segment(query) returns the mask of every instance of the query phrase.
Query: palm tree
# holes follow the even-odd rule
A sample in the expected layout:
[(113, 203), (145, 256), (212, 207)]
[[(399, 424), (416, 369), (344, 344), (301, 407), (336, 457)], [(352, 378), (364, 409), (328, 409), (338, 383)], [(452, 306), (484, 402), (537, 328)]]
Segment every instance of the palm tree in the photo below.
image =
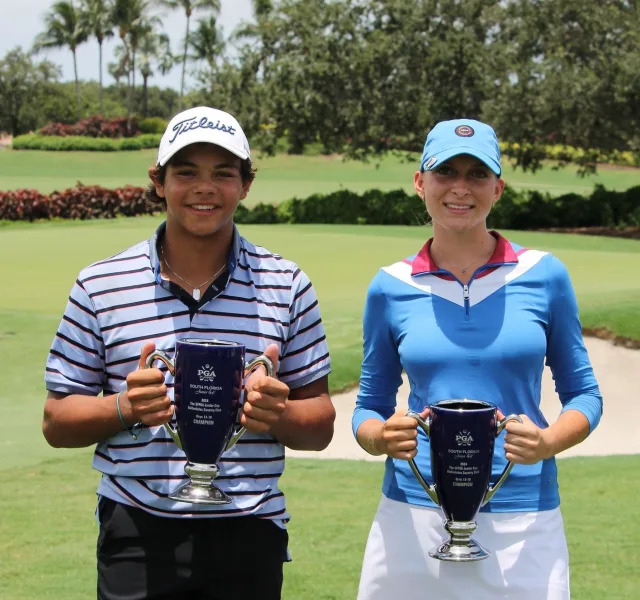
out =
[(116, 88), (120, 87), (120, 78), (127, 77), (127, 89), (130, 82), (130, 75), (129, 58), (127, 50), (123, 45), (119, 45), (114, 48), (114, 54), (115, 62), (111, 63), (108, 63), (107, 68), (109, 73), (114, 79), (116, 84)]
[(115, 83), (116, 89), (119, 89), (120, 85), (120, 79), (126, 75), (126, 66), (119, 62), (111, 62), (107, 64), (107, 70), (109, 74), (114, 79)]
[(99, 47), (99, 110), (100, 114), (104, 114), (103, 97), (103, 46), (102, 46), (104, 39), (113, 35), (113, 24), (111, 20), (112, 0), (82, 0), (82, 8), (81, 17), (85, 27), (97, 40)]
[(268, 67), (268, 60), (274, 53), (273, 48), (277, 42), (273, 32), (274, 29), (271, 22), (272, 16), (274, 12), (274, 8), (272, 0), (252, 0), (253, 10), (255, 18), (255, 22), (242, 22), (232, 35), (231, 39), (236, 42), (246, 43), (248, 41), (255, 53), (252, 61), (254, 70), (256, 73), (261, 69), (265, 78), (266, 78)]
[(189, 39), (189, 46), (192, 52), (189, 56), (190, 59), (196, 61), (204, 60), (208, 65), (211, 72), (215, 70), (216, 64), (216, 60), (221, 54), (224, 47), (224, 43), (220, 29), (217, 26), (215, 16), (199, 19), (197, 28), (191, 35)]
[(127, 115), (129, 130), (131, 126), (131, 117), (133, 105), (133, 93), (135, 89), (136, 54), (139, 41), (146, 32), (150, 31), (160, 23), (159, 17), (148, 15), (152, 0), (114, 0), (112, 10), (112, 21), (118, 32), (127, 54), (127, 62), (129, 66), (131, 75), (129, 88), (127, 96)]
[(148, 78), (154, 74), (154, 68), (158, 69), (162, 75), (166, 74), (173, 66), (173, 57), (171, 53), (169, 37), (165, 33), (157, 34), (150, 30), (141, 37), (139, 45), (139, 67), (143, 80), (143, 116), (146, 117), (148, 112)]
[(80, 13), (76, 8), (72, 0), (66, 1), (62, 0), (55, 3), (52, 7), (50, 12), (45, 15), (45, 30), (36, 37), (33, 50), (36, 53), (48, 48), (61, 48), (68, 47), (73, 53), (74, 76), (77, 101), (77, 119), (81, 120), (81, 100), (78, 76), (76, 51), (78, 46), (87, 40), (88, 33), (79, 17)]
[(186, 29), (182, 65), (180, 92), (180, 108), (182, 108), (182, 101), (184, 93), (184, 86), (186, 66), (190, 32), (190, 17), (194, 10), (203, 10), (212, 11), (216, 16), (220, 10), (220, 0), (161, 0), (161, 3), (171, 9), (183, 8), (186, 16)]

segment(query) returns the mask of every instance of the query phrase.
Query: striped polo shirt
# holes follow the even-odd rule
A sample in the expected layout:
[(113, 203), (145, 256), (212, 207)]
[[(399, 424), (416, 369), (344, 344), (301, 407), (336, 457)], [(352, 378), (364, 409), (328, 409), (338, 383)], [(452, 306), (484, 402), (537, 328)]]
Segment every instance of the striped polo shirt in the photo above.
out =
[[(217, 280), (198, 303), (175, 284), (161, 278), (157, 246), (167, 226), (163, 223), (152, 237), (112, 257), (93, 264), (81, 271), (70, 293), (69, 300), (47, 360), (45, 378), (47, 390), (68, 394), (107, 395), (126, 389), (126, 375), (137, 368), (143, 344), (153, 341), (158, 349), (173, 355), (177, 339), (185, 337), (215, 338), (245, 344), (247, 361), (262, 353), (271, 342), (279, 346), (278, 378), (293, 390), (330, 373), (328, 349), (316, 295), (309, 278), (296, 264), (247, 241), (234, 229), (227, 273)], [(97, 493), (163, 517), (208, 517), (254, 515), (285, 523), (288, 519), (284, 497), (277, 484), (284, 468), (285, 447), (271, 436), (246, 433), (235, 446), (221, 456), (216, 484), (232, 498), (232, 503), (218, 507), (172, 501), (167, 496), (186, 480), (184, 455), (162, 426), (145, 427), (135, 441), (125, 430), (97, 444), (92, 465), (103, 474)], [(164, 372), (170, 398), (173, 394), (173, 379), (162, 362), (155, 363)]]

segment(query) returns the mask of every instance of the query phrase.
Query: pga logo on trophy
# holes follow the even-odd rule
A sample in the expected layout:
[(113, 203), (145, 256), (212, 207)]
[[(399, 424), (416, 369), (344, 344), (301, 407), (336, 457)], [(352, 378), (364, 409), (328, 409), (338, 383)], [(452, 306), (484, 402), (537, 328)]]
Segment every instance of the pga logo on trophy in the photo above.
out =
[(264, 364), (268, 376), (273, 376), (273, 366), (268, 357), (261, 355), (245, 364), (245, 346), (232, 342), (209, 339), (190, 338), (177, 341), (174, 361), (162, 351), (156, 351), (150, 354), (146, 362), (147, 369), (157, 360), (163, 362), (174, 377), (174, 399), (176, 414), (177, 430), (167, 423), (165, 427), (173, 440), (185, 453), (187, 460), (185, 469), (190, 481), (170, 494), (169, 498), (179, 501), (200, 504), (228, 504), (232, 500), (212, 482), (219, 474), (218, 462), (223, 452), (231, 448), (245, 432), (245, 428), (238, 425), (242, 403), (241, 399), (245, 372)]
[(444, 527), (451, 537), (429, 555), (440, 560), (457, 562), (481, 560), (489, 556), (489, 552), (470, 537), (476, 529), (475, 517), (480, 507), (487, 503), (500, 487), (513, 467), (512, 463), (508, 463), (495, 484), (490, 484), (495, 439), (509, 421), (515, 420), (521, 422), (520, 416), (511, 414), (498, 422), (496, 406), (484, 401), (455, 399), (441, 401), (430, 407), (431, 414), (425, 421), (415, 411), (408, 411), (406, 415), (416, 419), (430, 440), (433, 485), (426, 482), (413, 459), (408, 460), (412, 471), (433, 502), (441, 508), (445, 518)]

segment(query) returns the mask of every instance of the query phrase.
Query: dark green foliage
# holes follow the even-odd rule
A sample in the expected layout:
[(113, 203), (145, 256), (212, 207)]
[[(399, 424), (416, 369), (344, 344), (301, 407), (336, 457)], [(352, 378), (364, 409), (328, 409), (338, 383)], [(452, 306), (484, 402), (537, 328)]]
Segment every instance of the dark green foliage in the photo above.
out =
[(488, 218), (488, 225), (492, 227), (524, 230), (529, 229), (544, 229), (558, 227), (623, 227), (629, 225), (640, 226), (640, 185), (622, 192), (608, 190), (598, 185), (588, 197), (573, 193), (553, 197), (536, 191), (515, 192), (512, 188), (507, 187)]
[(169, 122), (161, 117), (148, 117), (140, 121), (138, 125), (138, 129), (143, 133), (152, 134), (163, 134)]
[(67, 100), (60, 102), (60, 98), (54, 94), (55, 79), (59, 78), (60, 71), (58, 67), (47, 61), (35, 63), (32, 58), (18, 46), (6, 54), (0, 61), (0, 131), (4, 130), (16, 135), (44, 124), (42, 113), (46, 113), (46, 108), (42, 105), (46, 97), (53, 96), (48, 105), (54, 104), (63, 112), (69, 111), (73, 115), (73, 108), (72, 96)]
[(344, 189), (327, 195), (315, 194), (304, 199), (294, 198), (285, 202), (278, 207), (279, 222), (298, 223), (357, 224), (389, 224), (416, 225), (423, 224), (425, 220), (425, 206), (415, 194), (406, 194), (402, 189), (385, 192), (375, 189), (359, 194)]
[(27, 134), (14, 138), (12, 145), (14, 150), (36, 150), (59, 151), (100, 151), (104, 152), (126, 150), (138, 150), (158, 147), (161, 138), (161, 134), (145, 134), (129, 138), (100, 138), (80, 136), (42, 136), (34, 134)]

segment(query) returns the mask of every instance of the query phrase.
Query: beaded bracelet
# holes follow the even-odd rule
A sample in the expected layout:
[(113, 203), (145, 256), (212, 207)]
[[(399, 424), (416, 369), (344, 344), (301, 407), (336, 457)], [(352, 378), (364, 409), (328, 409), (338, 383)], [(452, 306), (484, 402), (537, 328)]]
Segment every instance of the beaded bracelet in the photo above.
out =
[(137, 435), (142, 426), (139, 422), (131, 426), (127, 425), (123, 417), (120, 407), (120, 396), (124, 393), (124, 389), (117, 394), (116, 399), (116, 405), (117, 413), (121, 423), (124, 430), (128, 431), (134, 440), (137, 440)]

